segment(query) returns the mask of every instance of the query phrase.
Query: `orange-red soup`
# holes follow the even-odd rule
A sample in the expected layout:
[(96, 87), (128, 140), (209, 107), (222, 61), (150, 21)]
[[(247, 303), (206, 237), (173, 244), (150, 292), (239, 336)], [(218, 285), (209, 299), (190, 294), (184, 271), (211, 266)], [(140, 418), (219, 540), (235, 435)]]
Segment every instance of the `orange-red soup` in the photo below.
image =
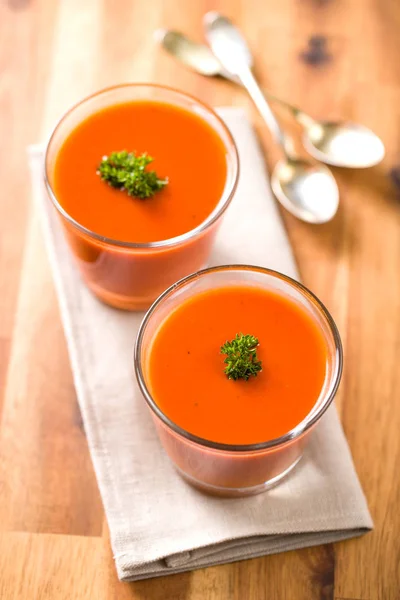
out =
[[(327, 362), (327, 348), (321, 333), (311, 316), (301, 307), (282, 295), (257, 287), (245, 285), (213, 289), (199, 293), (181, 304), (164, 320), (155, 335), (148, 353), (147, 379), (153, 398), (163, 412), (175, 423), (190, 433), (215, 442), (233, 444), (252, 444), (274, 439), (290, 431), (308, 415), (318, 400), (326, 376)], [(224, 356), (220, 352), (220, 346), (240, 332), (254, 335), (259, 339), (258, 356), (264, 368), (256, 377), (237, 381), (229, 380), (224, 373)]]
[[(218, 204), (224, 188), (227, 172), (226, 150), (222, 140), (206, 120), (187, 110), (171, 104), (154, 101), (133, 101), (107, 107), (91, 115), (78, 125), (65, 140), (59, 151), (54, 168), (54, 191), (59, 202), (69, 215), (86, 228), (100, 235), (126, 242), (151, 242), (169, 239), (192, 230), (204, 221)], [(133, 151), (139, 154), (146, 152), (155, 159), (148, 168), (156, 171), (160, 178), (169, 177), (169, 184), (149, 199), (140, 199), (128, 196), (125, 192), (111, 187), (100, 178), (96, 172), (103, 155), (122, 150)]]
[[(192, 110), (187, 110), (172, 103), (142, 100), (114, 104), (94, 112), (67, 133), (51, 159), (47, 161), (49, 182), (58, 203), (79, 226), (73, 225), (61, 210), (61, 217), (67, 238), (85, 283), (101, 300), (115, 307), (131, 310), (145, 310), (163, 290), (182, 277), (203, 267), (207, 261), (222, 215), (195, 233), (189, 233), (206, 221), (222, 199), (228, 175), (228, 162), (236, 170), (234, 148), (226, 132), (220, 136), (207, 120), (196, 113), (196, 102)], [(148, 168), (155, 170), (159, 178), (169, 177), (168, 185), (149, 199), (132, 198), (124, 191), (113, 188), (101, 179), (97, 172), (102, 156), (123, 150), (149, 154), (155, 160)], [(64, 118), (73, 121), (74, 110)], [(187, 234), (177, 243), (175, 237)], [(162, 242), (157, 245), (146, 245), (152, 242)], [(176, 92), (170, 91), (170, 95), (174, 98)], [(225, 198), (225, 207), (230, 198)], [(79, 225), (90, 231), (83, 231)]]

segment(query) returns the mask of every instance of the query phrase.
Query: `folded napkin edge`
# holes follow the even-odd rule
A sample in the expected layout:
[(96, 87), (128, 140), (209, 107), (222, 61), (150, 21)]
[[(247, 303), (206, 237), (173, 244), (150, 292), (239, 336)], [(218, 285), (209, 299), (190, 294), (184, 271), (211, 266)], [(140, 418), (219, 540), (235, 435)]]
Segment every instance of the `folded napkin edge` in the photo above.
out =
[[(343, 541), (353, 538), (360, 537), (370, 532), (369, 528), (362, 527), (342, 531), (338, 530), (331, 532), (324, 532), (322, 537), (315, 533), (300, 540), (297, 534), (289, 535), (284, 539), (275, 544), (271, 544), (268, 548), (263, 547), (256, 552), (250, 544), (247, 550), (241, 549), (239, 557), (235, 555), (231, 556), (216, 553), (200, 558), (195, 557), (196, 552), (183, 552), (182, 556), (189, 555), (188, 561), (179, 561), (175, 559), (176, 555), (150, 561), (134, 564), (130, 561), (126, 564), (120, 560), (125, 556), (129, 557), (129, 553), (114, 555), (116, 562), (119, 579), (123, 581), (132, 581), (181, 573), (218, 564), (226, 564), (266, 556), (273, 554)], [(230, 552), (228, 547), (224, 552)], [(282, 545), (282, 541), (287, 542)], [(168, 557), (168, 562), (164, 559)]]

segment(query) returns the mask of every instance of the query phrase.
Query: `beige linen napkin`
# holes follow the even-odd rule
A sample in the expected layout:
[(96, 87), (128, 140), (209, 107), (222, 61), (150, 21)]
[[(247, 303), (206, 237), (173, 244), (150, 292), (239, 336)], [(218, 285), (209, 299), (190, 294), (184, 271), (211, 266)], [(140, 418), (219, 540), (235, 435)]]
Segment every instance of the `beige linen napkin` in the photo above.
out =
[[(134, 340), (142, 315), (114, 310), (98, 302), (82, 283), (72, 262), (54, 210), (51, 206), (42, 183), (43, 156), (41, 147), (32, 147), (30, 153), (34, 197), (41, 208), (46, 241), (59, 300), (81, 411), (111, 534), (111, 540), (118, 573), (121, 580), (131, 580), (163, 575), (347, 538), (361, 534), (372, 528), (372, 523), (335, 408), (330, 409), (313, 435), (312, 442), (303, 459), (291, 475), (280, 485), (264, 494), (244, 499), (224, 499), (209, 497), (187, 485), (177, 474), (161, 448), (147, 408), (133, 377), (132, 357)], [(264, 159), (258, 147), (254, 133), (244, 113), (236, 109), (221, 109), (220, 113), (230, 128), (238, 145), (241, 162), (241, 177), (238, 191), (226, 215), (209, 264), (244, 263), (263, 265), (283, 272), (293, 277), (297, 275), (290, 247), (268, 184)]]

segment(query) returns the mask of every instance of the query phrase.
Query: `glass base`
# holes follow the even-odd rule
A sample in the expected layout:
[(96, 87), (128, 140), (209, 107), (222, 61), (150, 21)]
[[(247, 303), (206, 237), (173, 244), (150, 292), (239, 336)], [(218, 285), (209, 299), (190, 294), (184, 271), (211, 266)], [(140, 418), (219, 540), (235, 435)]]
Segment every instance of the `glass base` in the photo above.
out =
[(114, 308), (127, 311), (142, 312), (147, 310), (151, 305), (155, 299), (156, 295), (148, 298), (138, 298), (119, 295), (108, 291), (90, 282), (84, 280), (84, 281), (91, 292), (103, 303)]
[(201, 491), (210, 495), (224, 497), (243, 497), (255, 495), (262, 493), (276, 486), (294, 469), (303, 456), (301, 454), (287, 469), (274, 477), (260, 484), (251, 487), (237, 488), (233, 488), (218, 486), (199, 481), (181, 470), (175, 464), (174, 466), (183, 479), (187, 481), (191, 485)]

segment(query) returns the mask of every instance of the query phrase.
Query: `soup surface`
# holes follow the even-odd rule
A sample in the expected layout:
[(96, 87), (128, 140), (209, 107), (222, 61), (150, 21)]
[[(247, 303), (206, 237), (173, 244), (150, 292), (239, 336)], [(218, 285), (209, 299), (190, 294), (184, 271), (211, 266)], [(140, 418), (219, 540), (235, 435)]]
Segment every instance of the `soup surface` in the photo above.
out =
[[(264, 442), (278, 437), (290, 431), (308, 415), (319, 397), (326, 375), (327, 352), (326, 343), (317, 325), (305, 310), (287, 298), (261, 288), (246, 285), (218, 288), (199, 293), (184, 301), (162, 322), (152, 341), (147, 354), (146, 377), (151, 394), (160, 408), (172, 421), (192, 434), (215, 442), (235, 444), (247, 444)], [(229, 380), (224, 372), (224, 356), (220, 352), (221, 345), (235, 337), (236, 333), (251, 334), (258, 338), (257, 356), (262, 362), (262, 371), (248, 380)]]
[[(91, 115), (74, 129), (66, 139), (60, 149), (54, 167), (54, 191), (61, 206), (79, 223), (97, 234), (121, 241), (132, 242), (151, 242), (164, 240), (186, 233), (201, 224), (217, 205), (223, 192), (227, 174), (226, 150), (223, 141), (206, 121), (194, 113), (171, 104), (154, 101), (135, 101), (111, 106)], [(169, 184), (151, 198), (141, 199), (128, 196), (126, 192), (110, 187), (96, 172), (103, 156), (122, 149), (139, 154), (146, 153), (155, 159), (147, 168), (155, 171), (160, 178), (169, 177)]]

